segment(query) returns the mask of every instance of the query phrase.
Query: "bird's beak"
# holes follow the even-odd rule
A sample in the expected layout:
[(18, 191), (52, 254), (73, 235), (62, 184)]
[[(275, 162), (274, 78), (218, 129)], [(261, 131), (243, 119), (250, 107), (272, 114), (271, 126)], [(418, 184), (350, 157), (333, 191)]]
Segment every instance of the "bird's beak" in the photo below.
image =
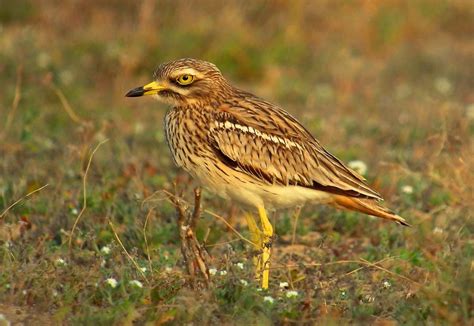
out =
[(158, 92), (165, 89), (166, 87), (162, 85), (161, 85), (155, 81), (152, 82), (144, 86), (135, 88), (129, 91), (125, 96), (128, 97), (137, 97), (147, 95), (153, 95), (158, 94)]

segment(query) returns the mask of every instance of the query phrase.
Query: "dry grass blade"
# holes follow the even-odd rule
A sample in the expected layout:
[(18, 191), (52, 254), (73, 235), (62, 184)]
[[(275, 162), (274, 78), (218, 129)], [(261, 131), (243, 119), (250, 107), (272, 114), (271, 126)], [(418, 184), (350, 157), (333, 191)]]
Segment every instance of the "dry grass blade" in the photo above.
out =
[(69, 102), (63, 93), (55, 84), (51, 82), (50, 86), (59, 99), (62, 105), (62, 106), (68, 115), (74, 122), (79, 124), (83, 124), (86, 122), (77, 115), (71, 106)]
[(3, 131), (0, 138), (3, 138), (7, 133), (10, 127), (13, 120), (21, 99), (22, 74), (23, 70), (23, 66), (21, 64), (17, 69), (17, 77), (15, 89), (15, 93), (11, 108), (7, 116)]
[(421, 286), (422, 284), (405, 276), (391, 271), (378, 265), (375, 263), (371, 263), (361, 258), (361, 262), (366, 263), (368, 266), (373, 267), (380, 270), (392, 275), (410, 282), (418, 285)]
[[(364, 269), (371, 267), (371, 265), (365, 265), (360, 267), (359, 267), (337, 278), (331, 281), (332, 282), (336, 282), (343, 278), (356, 273)], [(396, 257), (387, 257), (373, 263), (367, 262), (367, 263), (375, 265), (380, 264), (386, 261), (394, 259)]]
[(292, 240), (292, 245), (294, 245), (296, 240), (296, 235), (297, 227), (300, 215), (301, 215), (302, 207), (303, 206), (298, 206), (300, 207), (297, 207), (295, 212), (294, 215), (293, 223)]
[(296, 264), (291, 264), (274, 266), (269, 269), (283, 269), (303, 267), (313, 267), (334, 265), (345, 264), (360, 264), (364, 265), (345, 274), (340, 277), (344, 277), (357, 272), (364, 268), (373, 267), (380, 270), (397, 277), (416, 284), (421, 286), (421, 284), (407, 277), (389, 270), (378, 265), (381, 263), (390, 260), (398, 258), (396, 257), (387, 257), (379, 261), (373, 263), (365, 260), (361, 258), (360, 260), (342, 260), (333, 262), (323, 263)]
[(112, 222), (112, 221), (109, 220), (108, 223), (111, 228), (114, 235), (117, 241), (126, 255), (127, 257), (133, 264), (137, 270), (141, 275), (148, 285), (150, 283), (143, 271), (135, 260), (129, 253), (126, 249), (116, 231)]
[(146, 233), (147, 228), (149, 219), (154, 210), (153, 208), (151, 209), (150, 209), (146, 216), (145, 221), (143, 228), (143, 233), (145, 244), (146, 252), (150, 270), (153, 274), (153, 269), (151, 257), (149, 249), (149, 245)]
[(211, 244), (206, 244), (205, 247), (210, 247), (208, 248), (221, 246), (225, 245), (230, 244), (232, 243), (241, 241), (241, 239), (240, 238), (236, 238), (234, 239), (217, 243)]
[(71, 250), (72, 244), (72, 240), (74, 233), (75, 230), (84, 212), (87, 207), (87, 178), (88, 174), (92, 161), (93, 158), (95, 154), (100, 147), (102, 145), (108, 141), (108, 139), (106, 139), (102, 141), (95, 147), (90, 156), (88, 162), (83, 178), (83, 204), (81, 210), (76, 218), (76, 219), (71, 230), (69, 237), (69, 243), (68, 241), (69, 250)]
[(26, 199), (36, 193), (40, 191), (49, 186), (49, 184), (46, 184), (28, 193), (24, 196), (17, 200), (5, 209), (0, 215), (0, 219), (1, 219), (15, 206), (22, 201)]
[(309, 263), (295, 264), (291, 264), (279, 265), (271, 267), (270, 269), (281, 269), (288, 268), (307, 267), (311, 267), (326, 266), (344, 264), (362, 264), (367, 265), (372, 263), (368, 262), (365, 262), (358, 260), (341, 260), (337, 261), (324, 263)]

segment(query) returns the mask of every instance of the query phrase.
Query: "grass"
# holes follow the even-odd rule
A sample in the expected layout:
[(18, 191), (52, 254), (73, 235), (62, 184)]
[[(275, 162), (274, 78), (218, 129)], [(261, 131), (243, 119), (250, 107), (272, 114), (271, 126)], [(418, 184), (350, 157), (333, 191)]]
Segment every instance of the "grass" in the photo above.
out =
[[(473, 286), (473, 137), (474, 131), (472, 87), (472, 5), (467, 1), (413, 1), (317, 3), (303, 2), (154, 2), (130, 3), (118, 0), (112, 6), (105, 2), (76, 1), (59, 6), (53, 1), (3, 4), (0, 13), (0, 251), (0, 313), (13, 322), (80, 324), (184, 324), (269, 324), (314, 323), (333, 324), (473, 324)], [(298, 117), (330, 151), (345, 161), (362, 160), (368, 165), (367, 179), (413, 227), (404, 228), (359, 214), (310, 205), (304, 207), (295, 226), (295, 209), (272, 213), (277, 233), (270, 290), (260, 292), (252, 274), (251, 249), (232, 229), (249, 238), (241, 209), (206, 191), (203, 195), (204, 212), (196, 233), (211, 254), (211, 265), (216, 271), (209, 288), (190, 288), (182, 260), (174, 208), (163, 192), (182, 192), (185, 200), (192, 202), (193, 181), (173, 165), (164, 140), (162, 118), (166, 108), (151, 101), (125, 99), (125, 91), (149, 81), (153, 67), (166, 60), (188, 56), (214, 61), (231, 81), (277, 103)], [(114, 288), (107, 279), (118, 281)]]

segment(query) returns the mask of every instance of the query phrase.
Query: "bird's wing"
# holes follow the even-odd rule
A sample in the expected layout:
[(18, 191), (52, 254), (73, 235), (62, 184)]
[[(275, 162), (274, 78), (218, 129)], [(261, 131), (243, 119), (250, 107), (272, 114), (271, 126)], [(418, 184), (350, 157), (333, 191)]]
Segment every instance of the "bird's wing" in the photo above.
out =
[[(366, 184), (363, 177), (347, 167), (339, 160), (323, 148), (299, 122), (285, 111), (261, 100), (257, 103), (252, 103), (247, 100), (243, 102), (226, 104), (214, 111), (215, 116), (209, 131), (209, 139), (216, 154), (225, 164), (236, 170), (249, 175), (264, 183), (283, 185), (295, 185), (353, 197), (381, 199), (380, 195)], [(254, 111), (255, 106), (259, 109)]]

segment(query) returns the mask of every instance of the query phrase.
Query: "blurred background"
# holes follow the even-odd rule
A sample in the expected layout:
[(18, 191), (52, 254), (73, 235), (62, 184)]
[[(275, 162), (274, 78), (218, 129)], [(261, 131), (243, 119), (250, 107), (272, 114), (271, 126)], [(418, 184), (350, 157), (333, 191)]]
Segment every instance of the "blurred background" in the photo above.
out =
[[(125, 320), (179, 322), (198, 320), (204, 323), (239, 321), (290, 322), (295, 320), (404, 323), (437, 322), (468, 324), (472, 319), (473, 213), (474, 53), (474, 4), (469, 0), (309, 1), (99, 1), (0, 1), (0, 225), (0, 312), (11, 317), (11, 310), (21, 307), (26, 321), (32, 314), (47, 321), (116, 322)], [(278, 300), (279, 288), (269, 293), (279, 303), (270, 307), (257, 292), (236, 286), (240, 278), (252, 280), (250, 259), (244, 276), (235, 272), (226, 279), (216, 279), (217, 287), (197, 295), (184, 286), (173, 206), (154, 192), (162, 190), (190, 189), (194, 182), (173, 166), (164, 139), (162, 119), (167, 107), (150, 99), (130, 99), (123, 96), (129, 89), (150, 82), (153, 70), (162, 62), (184, 57), (194, 57), (215, 63), (232, 83), (280, 105), (299, 119), (328, 150), (345, 161), (361, 166), (370, 184), (384, 195), (386, 202), (415, 226), (408, 231), (358, 214), (311, 206), (305, 207), (295, 229), (293, 209), (274, 214), (278, 238), (274, 258), (278, 264), (365, 259), (372, 262), (395, 256), (382, 266), (410, 280), (371, 268), (340, 278), (359, 266), (350, 264), (325, 268), (275, 270), (275, 282), (288, 281), (301, 295), (293, 301)], [(127, 289), (126, 280), (140, 277), (115, 241), (115, 231), (139, 262), (147, 263), (144, 237), (148, 236), (156, 273), (148, 275), (150, 283), (139, 289)], [(236, 236), (212, 216), (203, 216), (198, 236), (209, 245), (229, 241)], [(228, 219), (240, 230), (241, 212), (232, 205), (207, 192), (203, 205)], [(229, 268), (231, 262), (248, 259), (245, 244), (236, 243), (231, 254), (226, 246), (208, 247), (212, 255), (226, 254), (212, 262), (219, 269)], [(73, 223), (84, 206), (83, 180), (92, 149), (106, 139), (93, 158), (87, 180), (87, 204), (75, 234), (74, 255), (68, 256), (67, 244)], [(121, 292), (104, 285), (105, 278), (120, 278)], [(48, 184), (46, 188), (10, 207), (17, 199)], [(146, 214), (151, 213), (151, 227), (141, 234)], [(189, 301), (192, 297), (209, 299), (195, 307)], [(113, 247), (112, 254), (104, 258), (100, 248)], [(57, 259), (65, 259), (70, 269), (58, 267)], [(111, 230), (107, 221), (113, 221), (117, 230)], [(182, 195), (191, 199), (190, 190)]]

